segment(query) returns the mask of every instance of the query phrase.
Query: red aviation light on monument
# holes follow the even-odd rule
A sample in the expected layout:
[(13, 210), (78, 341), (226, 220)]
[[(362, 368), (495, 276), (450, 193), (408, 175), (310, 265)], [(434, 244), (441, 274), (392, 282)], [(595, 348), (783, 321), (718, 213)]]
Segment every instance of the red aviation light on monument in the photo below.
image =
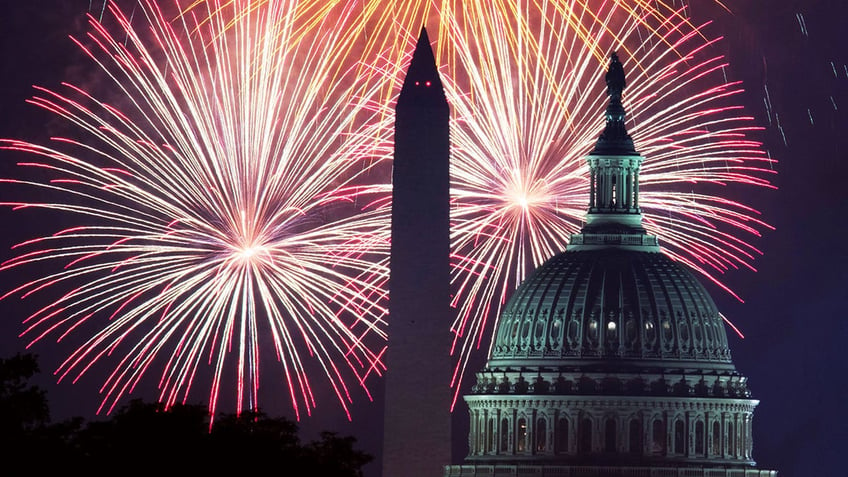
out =
[(450, 175), (449, 171), (450, 145), (449, 134), (450, 112), (426, 30), (422, 29), (396, 105), (392, 183), (391, 254), (390, 262), (388, 336), (384, 426), (383, 477), (430, 477), (440, 475), (444, 464), (451, 462), (451, 367), (450, 348), (453, 338), (450, 327), (454, 317), (450, 305)]
[(447, 102), (439, 73), (426, 29), (422, 28), (415, 50), (412, 56), (406, 78), (403, 83), (397, 105), (398, 110), (403, 109), (406, 103), (415, 103), (414, 108), (434, 108), (447, 110)]

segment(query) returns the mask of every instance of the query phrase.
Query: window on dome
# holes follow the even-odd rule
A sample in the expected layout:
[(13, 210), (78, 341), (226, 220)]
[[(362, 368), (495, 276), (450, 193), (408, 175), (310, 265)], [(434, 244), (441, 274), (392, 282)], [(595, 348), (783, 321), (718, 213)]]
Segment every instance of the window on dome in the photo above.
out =
[(559, 349), (562, 338), (561, 339), (562, 329), (562, 320), (558, 318), (552, 323), (549, 335), (551, 344), (553, 349)]
[(700, 321), (695, 321), (693, 324), (693, 332), (695, 344), (696, 347), (701, 348), (703, 345), (703, 335), (701, 326)]
[(518, 452), (525, 452), (527, 449), (526, 445), (527, 431), (527, 422), (525, 418), (519, 418), (517, 422), (517, 429), (516, 446)]
[(547, 450), (547, 422), (545, 418), (538, 418), (536, 422), (536, 426), (535, 433), (536, 450), (541, 452)]
[(646, 342), (650, 345), (654, 344), (656, 340), (656, 331), (654, 323), (649, 320), (644, 323), (645, 333), (645, 338)]
[(540, 321), (536, 323), (535, 338), (540, 341), (543, 337), (545, 329), (545, 325), (544, 322)]
[(487, 441), (486, 442), (486, 452), (493, 452), (496, 450), (494, 446), (494, 436), (495, 418), (489, 418), (487, 422), (486, 437)]
[(570, 321), (568, 329), (568, 337), (569, 343), (572, 348), (576, 348), (579, 343), (580, 329), (580, 322), (575, 318)]
[(501, 422), (500, 430), (500, 452), (504, 453), (509, 451), (509, 423), (508, 419), (504, 418)]
[(588, 337), (592, 342), (596, 342), (598, 340), (599, 332), (599, 324), (597, 318), (591, 317), (588, 323)]
[(662, 349), (665, 351), (670, 351), (675, 348), (674, 338), (674, 334), (673, 329), (671, 323), (668, 318), (663, 318), (661, 321), (661, 337)]
[(708, 346), (713, 345), (715, 340), (714, 337), (714, 331), (713, 324), (710, 320), (705, 320), (704, 325), (704, 329), (706, 342)]
[(735, 437), (734, 430), (734, 426), (732, 422), (728, 422), (727, 425), (726, 453), (730, 456), (735, 456), (735, 445), (734, 447), (735, 442), (734, 437)]
[(634, 419), (629, 422), (629, 452), (632, 454), (638, 455), (642, 453), (642, 428), (641, 421)]
[(661, 420), (658, 419), (653, 421), (652, 428), (651, 452), (656, 455), (660, 455), (664, 454), (665, 448), (665, 440), (666, 436), (664, 424)]
[(608, 453), (616, 452), (616, 443), (617, 439), (616, 430), (616, 419), (611, 417), (606, 420), (604, 437), (605, 443), (605, 452), (610, 452)]
[(592, 453), (592, 422), (590, 418), (585, 418), (580, 421), (578, 432), (579, 438), (578, 443), (579, 449), (579, 453), (584, 454)]
[(625, 332), (625, 337), (626, 341), (630, 348), (634, 347), (638, 342), (638, 328), (635, 320), (631, 317), (626, 320), (624, 328)]
[(563, 454), (568, 452), (569, 442), (569, 420), (564, 417), (560, 417), (557, 422), (555, 433), (555, 444), (557, 453)]
[(685, 431), (685, 423), (679, 419), (675, 421), (674, 438), (674, 453), (680, 455), (686, 454), (685, 447), (686, 440)]
[(720, 424), (718, 421), (714, 421), (713, 425), (712, 440), (712, 455), (721, 455), (722, 451), (721, 446), (721, 435)]
[(688, 345), (689, 339), (689, 328), (687, 323), (683, 320), (678, 322), (678, 331), (680, 338), (681, 342)]

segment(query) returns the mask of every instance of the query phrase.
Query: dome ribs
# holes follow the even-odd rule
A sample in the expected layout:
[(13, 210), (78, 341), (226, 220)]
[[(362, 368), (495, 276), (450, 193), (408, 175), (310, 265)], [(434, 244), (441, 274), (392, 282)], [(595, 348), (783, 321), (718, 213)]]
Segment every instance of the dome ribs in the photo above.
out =
[(670, 369), (733, 369), (726, 344), (726, 333), (715, 305), (704, 288), (690, 272), (661, 253), (626, 250), (582, 250), (561, 253), (540, 266), (516, 291), (506, 305), (496, 330), (490, 360), (496, 361), (525, 358), (536, 364), (560, 366), (560, 362), (567, 362), (579, 368), (585, 366), (621, 369), (660, 367)]

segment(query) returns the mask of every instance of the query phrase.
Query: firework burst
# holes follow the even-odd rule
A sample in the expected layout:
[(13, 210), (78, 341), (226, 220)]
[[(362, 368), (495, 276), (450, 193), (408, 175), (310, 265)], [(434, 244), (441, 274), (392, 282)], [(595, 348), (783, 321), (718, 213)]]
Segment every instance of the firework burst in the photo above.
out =
[(611, 52), (618, 51), (627, 68), (629, 88), (624, 99), (629, 116), (628, 128), (645, 160), (640, 177), (640, 200), (648, 232), (659, 236), (666, 254), (685, 263), (731, 294), (720, 278), (726, 270), (751, 266), (759, 252), (750, 241), (770, 226), (758, 218), (758, 211), (725, 195), (730, 186), (770, 187), (771, 162), (757, 142), (747, 138), (758, 128), (733, 100), (743, 89), (723, 76), (726, 60), (709, 52), (715, 40), (687, 18), (683, 9), (660, 2), (508, 1), (441, 2), (438, 43), (448, 98), (453, 109), (452, 138), (452, 232), (454, 304), (458, 312), (454, 323), (456, 367), (453, 383), (458, 397), (466, 365), (475, 351), (483, 347), (503, 304), (527, 273), (567, 245), (570, 235), (580, 230), (588, 202), (587, 170), (584, 159), (602, 130), (606, 95), (601, 81)]
[(385, 210), (366, 206), (373, 196), (385, 196), (388, 186), (374, 182), (373, 168), (391, 155), (384, 107), (374, 102), (382, 85), (349, 57), (358, 36), (356, 12), (345, 4), (287, 0), (249, 9), (246, 2), (213, 1), (175, 6), (176, 15), (163, 12), (155, 1), (141, 1), (132, 19), (111, 3), (104, 23), (91, 16), (89, 36), (76, 41), (117, 93), (99, 95), (67, 83), (59, 91), (41, 88), (31, 102), (65, 119), (75, 132), (48, 145), (5, 139), (3, 147), (38, 157), (19, 165), (43, 172), (38, 178), (6, 180), (8, 187), (35, 187), (46, 201), (3, 202), (14, 207), (52, 209), (76, 218), (77, 225), (16, 246), (18, 255), (1, 264), (4, 270), (36, 265), (58, 269), (5, 294), (27, 297), (40, 292), (61, 296), (28, 317), (24, 333), (33, 343), (51, 336), (60, 340), (94, 331), (57, 369), (58, 376), (75, 380), (109, 355), (112, 370), (102, 388), (104, 409), (110, 409), (158, 366), (160, 400), (168, 404), (186, 400), (198, 376), (210, 376), (209, 407), (213, 415), (223, 390), (235, 387), (236, 410), (258, 407), (261, 361), (277, 359), (297, 415), (315, 407), (312, 373), (321, 369), (345, 410), (352, 397), (347, 381), (364, 388), (366, 375), (381, 371), (379, 357), (386, 337), (383, 324), (387, 251)]
[[(388, 227), (388, 188), (364, 187), (375, 174), (371, 167), (390, 155), (392, 98), (422, 20), (437, 37), (437, 51), (452, 112), (452, 229), (456, 372), (452, 383), (458, 395), (468, 361), (484, 344), (504, 301), (530, 270), (566, 246), (569, 236), (580, 229), (589, 196), (584, 158), (601, 131), (606, 97), (600, 82), (609, 52), (618, 51), (628, 71), (627, 107), (631, 134), (644, 157), (639, 198), (649, 232), (659, 236), (666, 252), (722, 287), (721, 274), (732, 268), (750, 268), (758, 251), (750, 240), (769, 227), (749, 205), (729, 199), (740, 186), (769, 187), (770, 161), (750, 135), (756, 128), (734, 100), (742, 88), (724, 77), (725, 59), (709, 53), (715, 40), (687, 18), (684, 9), (661, 1), (546, 1), (284, 2), (221, 0), (185, 2), (171, 25), (149, 3), (142, 9), (155, 34), (155, 54), (125, 20), (127, 48), (92, 21), (95, 48), (88, 50), (132, 104), (127, 113), (69, 86), (71, 96), (45, 91), (34, 102), (69, 119), (94, 140), (58, 142), (82, 151), (76, 154), (10, 140), (6, 147), (37, 153), (55, 180), (30, 183), (66, 198), (63, 202), (14, 204), (60, 209), (109, 225), (84, 225), (20, 246), (34, 248), (5, 263), (4, 269), (39, 261), (68, 263), (68, 269), (20, 287), (22, 295), (87, 279), (86, 289), (74, 289), (30, 318), (30, 337), (69, 333), (82, 321), (115, 316), (61, 367), (61, 374), (78, 373), (105, 354), (135, 341), (103, 389), (115, 400), (133, 386), (158, 355), (168, 358), (162, 374), (162, 398), (171, 402), (188, 389), (204, 352), (217, 371), (210, 396), (217, 396), (229, 345), (237, 349), (237, 367), (256, 399), (259, 317), (264, 315), (295, 403), (314, 404), (300, 356), (315, 353), (343, 403), (350, 400), (335, 361), (352, 370), (358, 382), (381, 365), (362, 340), (381, 337)], [(379, 208), (352, 207), (373, 198)]]

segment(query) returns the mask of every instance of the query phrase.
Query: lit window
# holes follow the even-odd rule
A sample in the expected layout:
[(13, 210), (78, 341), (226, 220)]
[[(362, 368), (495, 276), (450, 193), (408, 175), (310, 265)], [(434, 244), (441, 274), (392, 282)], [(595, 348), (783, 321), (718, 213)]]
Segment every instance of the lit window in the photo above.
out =
[(516, 443), (518, 452), (524, 452), (526, 449), (527, 425), (526, 421), (523, 417), (518, 420), (518, 426), (517, 441)]

